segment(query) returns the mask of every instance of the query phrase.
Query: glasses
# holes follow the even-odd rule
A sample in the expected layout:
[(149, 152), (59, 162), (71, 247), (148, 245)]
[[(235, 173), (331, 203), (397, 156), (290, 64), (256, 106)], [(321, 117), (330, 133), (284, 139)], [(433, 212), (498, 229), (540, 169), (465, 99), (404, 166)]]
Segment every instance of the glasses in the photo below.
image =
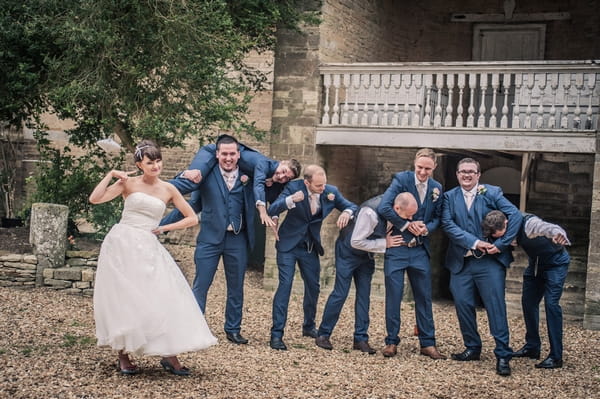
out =
[(478, 171), (470, 170), (460, 170), (456, 173), (458, 173), (462, 175), (475, 175), (479, 173)]

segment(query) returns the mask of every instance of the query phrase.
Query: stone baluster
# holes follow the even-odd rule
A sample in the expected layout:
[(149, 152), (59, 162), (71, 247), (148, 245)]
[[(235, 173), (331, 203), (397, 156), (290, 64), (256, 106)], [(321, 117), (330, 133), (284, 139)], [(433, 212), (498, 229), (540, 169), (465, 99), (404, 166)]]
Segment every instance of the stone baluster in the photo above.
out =
[(444, 126), (448, 127), (452, 127), (452, 121), (453, 105), (452, 107), (453, 99), (453, 94), (455, 83), (455, 76), (453, 73), (446, 75), (446, 84), (448, 88), (448, 103), (446, 107), (446, 114), (444, 122)]
[(413, 80), (414, 82), (416, 102), (414, 108), (412, 116), (412, 127), (419, 127), (421, 119), (420, 113), (421, 107), (420, 109), (420, 104), (423, 98), (423, 93), (421, 89), (423, 86), (423, 75), (419, 74), (415, 74), (417, 75), (413, 75)]
[(503, 98), (502, 115), (500, 123), (500, 127), (504, 129), (508, 129), (508, 115), (509, 109), (508, 107), (509, 93), (511, 82), (511, 74), (505, 73), (503, 76)]
[(68, 221), (68, 207), (64, 205), (45, 203), (34, 203), (31, 209), (29, 242), (33, 245), (33, 253), (37, 256), (36, 286), (42, 286), (44, 282), (43, 272), (45, 268), (59, 268), (64, 266), (66, 253), (67, 241), (66, 237)]
[(571, 73), (568, 73), (561, 75), (563, 78), (563, 87), (564, 95), (561, 120), (561, 124), (560, 127), (564, 129), (568, 129), (568, 116), (569, 112), (567, 102), (568, 104), (568, 100), (569, 92), (571, 85)]
[(491, 84), (493, 93), (492, 98), (492, 105), (490, 110), (490, 114), (489, 127), (493, 128), (497, 128), (497, 116), (496, 118), (497, 110), (496, 102), (497, 98), (497, 93), (499, 86), (499, 73), (492, 73), (492, 82)]
[(545, 73), (536, 74), (538, 85), (540, 91), (538, 109), (537, 107), (536, 128), (539, 129), (543, 128), (544, 116), (544, 112), (543, 103), (546, 85), (547, 83), (547, 77)]
[(331, 75), (326, 73), (323, 77), (323, 83), (325, 90), (325, 98), (323, 110), (322, 123), (324, 125), (328, 125), (330, 122), (329, 109), (330, 111), (329, 102), (329, 91), (331, 83)]
[(424, 83), (426, 96), (425, 103), (423, 122), (423, 127), (429, 127), (431, 124), (431, 93), (433, 74), (426, 74), (424, 77), (425, 82)]
[(557, 91), (559, 84), (558, 73), (551, 73), (550, 76), (550, 85), (552, 96), (552, 103), (551, 107), (549, 111), (548, 128), (553, 129), (557, 127), (556, 124), (557, 120), (556, 119), (557, 107), (556, 109)]
[(360, 125), (364, 126), (368, 126), (368, 111), (369, 113), (368, 107), (369, 89), (371, 85), (371, 74), (361, 74), (361, 83), (360, 87), (364, 92), (364, 97), (363, 110), (360, 121)]
[(531, 115), (532, 113), (532, 97), (533, 89), (535, 85), (535, 78), (533, 73), (527, 73), (527, 82), (526, 86), (528, 90), (528, 104), (526, 108), (526, 115), (525, 119), (524, 128), (531, 129), (532, 125)]
[(577, 129), (581, 128), (581, 112), (580, 101), (583, 88), (584, 84), (583, 83), (583, 74), (578, 72), (575, 76), (576, 98), (576, 106), (574, 110), (574, 128)]
[(389, 91), (391, 84), (391, 78), (390, 74), (385, 74), (381, 76), (382, 83), (381, 81), (384, 93), (384, 103), (382, 113), (382, 118), (380, 124), (383, 126), (387, 126), (389, 117), (388, 113), (389, 109), (388, 101)]
[(371, 117), (370, 125), (375, 126), (380, 125), (379, 116), (380, 109), (379, 104), (381, 96), (381, 92), (382, 82), (380, 74), (371, 75), (371, 87), (373, 87), (375, 95), (374, 98), (374, 102), (372, 118)]
[(592, 102), (593, 92), (595, 88), (596, 80), (596, 74), (587, 74), (587, 87), (589, 91), (589, 97), (588, 106), (586, 112), (586, 118), (585, 129), (590, 130), (592, 129), (592, 117), (593, 113), (592, 108)]
[(331, 124), (335, 125), (339, 125), (340, 121), (339, 108), (339, 95), (341, 75), (336, 73), (333, 77), (334, 97), (333, 112), (331, 122)]
[(488, 82), (488, 74), (483, 72), (480, 76), (481, 102), (480, 100), (479, 114), (477, 124), (477, 128), (485, 128), (485, 116), (486, 112), (485, 99), (485, 95), (487, 90)]
[(348, 115), (349, 117), (349, 108), (348, 99), (352, 92), (352, 86), (351, 77), (354, 75), (347, 74), (343, 74), (343, 84), (345, 89), (345, 93), (344, 104), (342, 109), (341, 122), (342, 125), (347, 125), (349, 120)]
[(465, 74), (461, 72), (458, 76), (458, 80), (457, 84), (459, 89), (459, 97), (457, 109), (456, 127), (463, 127), (464, 122), (463, 119), (463, 111), (464, 113), (463, 104), (463, 97), (466, 79)]
[(393, 108), (393, 113), (391, 123), (392, 126), (398, 126), (400, 118), (399, 116), (400, 112), (400, 103), (399, 105), (400, 97), (400, 92), (402, 85), (402, 81), (403, 77), (399, 74), (393, 74), (391, 77), (391, 81), (394, 88), (395, 98), (395, 104)]
[(515, 73), (515, 103), (513, 107), (512, 129), (516, 129), (520, 128), (520, 101), (522, 86), (522, 81), (523, 75), (520, 73)]
[(402, 83), (405, 88), (405, 98), (404, 109), (401, 126), (404, 127), (409, 127), (410, 103), (410, 90), (412, 86), (412, 78), (411, 74), (402, 74)]
[(443, 78), (443, 74), (439, 73), (435, 75), (436, 77), (435, 85), (437, 93), (437, 97), (435, 110), (434, 123), (434, 128), (438, 128), (441, 127), (442, 120), (441, 116), (442, 110), (442, 100)]
[(477, 75), (474, 73), (470, 73), (469, 76), (470, 99), (468, 110), (467, 127), (474, 128), (474, 115), (475, 111), (474, 104), (475, 91), (477, 79)]
[(358, 103), (360, 95), (361, 75), (359, 74), (352, 74), (352, 85), (354, 97), (354, 103), (353, 112), (351, 120), (351, 125), (358, 125), (359, 117), (359, 107)]

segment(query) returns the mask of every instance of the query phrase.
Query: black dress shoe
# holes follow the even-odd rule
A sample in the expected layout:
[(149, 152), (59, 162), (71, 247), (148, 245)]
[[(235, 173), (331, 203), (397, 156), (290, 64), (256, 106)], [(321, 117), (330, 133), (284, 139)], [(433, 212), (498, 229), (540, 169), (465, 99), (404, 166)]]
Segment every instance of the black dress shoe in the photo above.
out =
[(280, 350), (284, 351), (287, 350), (287, 347), (281, 338), (275, 337), (271, 337), (270, 342), (270, 347), (275, 350)]
[(247, 344), (248, 342), (248, 340), (246, 339), (238, 333), (226, 333), (226, 336), (229, 341), (236, 344)]
[(303, 337), (307, 337), (316, 338), (318, 337), (318, 330), (315, 328), (311, 328), (313, 329), (306, 329), (308, 330), (303, 329), (302, 333)]
[(563, 363), (562, 359), (555, 360), (549, 356), (547, 358), (538, 364), (535, 365), (536, 368), (552, 369), (557, 368), (562, 368), (563, 364)]
[(511, 373), (511, 371), (509, 363), (509, 359), (505, 359), (499, 358), (501, 359), (497, 359), (496, 371), (498, 375), (505, 376), (509, 376)]
[(370, 354), (375, 354), (376, 350), (369, 345), (368, 341), (354, 341), (353, 345), (353, 349), (355, 350), (359, 350), (362, 352)]
[(334, 348), (333, 347), (329, 339), (329, 337), (325, 336), (318, 336), (315, 340), (315, 344), (319, 347), (327, 350), (331, 350)]
[(461, 361), (469, 361), (480, 360), (480, 351), (478, 351), (470, 349), (466, 349), (461, 353), (456, 354), (452, 354), (451, 357), (452, 360)]
[(540, 350), (538, 350), (530, 349), (525, 346), (522, 347), (522, 348), (512, 353), (512, 357), (514, 358), (518, 358), (525, 357), (532, 359), (539, 359), (540, 357)]

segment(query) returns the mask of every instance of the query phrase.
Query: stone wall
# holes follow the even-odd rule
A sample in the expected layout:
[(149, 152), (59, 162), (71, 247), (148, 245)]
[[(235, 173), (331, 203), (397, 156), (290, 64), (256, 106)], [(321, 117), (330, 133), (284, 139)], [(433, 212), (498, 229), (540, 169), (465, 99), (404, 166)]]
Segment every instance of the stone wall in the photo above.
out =
[(37, 257), (32, 254), (8, 254), (0, 256), (0, 285), (5, 287), (32, 288), (35, 286), (36, 281)]

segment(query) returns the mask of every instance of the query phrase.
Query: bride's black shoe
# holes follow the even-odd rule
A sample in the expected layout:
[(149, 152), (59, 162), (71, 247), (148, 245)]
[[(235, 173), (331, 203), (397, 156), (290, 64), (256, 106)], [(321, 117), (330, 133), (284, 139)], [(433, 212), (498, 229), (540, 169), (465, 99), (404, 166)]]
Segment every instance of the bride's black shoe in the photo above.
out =
[(161, 366), (167, 371), (173, 374), (180, 376), (188, 376), (190, 375), (190, 371), (187, 367), (183, 367), (177, 371), (170, 362), (163, 358), (160, 362)]
[(141, 373), (141, 369), (137, 366), (132, 366), (132, 368), (123, 368), (121, 367), (120, 360), (117, 360), (117, 370), (123, 375), (135, 375)]

